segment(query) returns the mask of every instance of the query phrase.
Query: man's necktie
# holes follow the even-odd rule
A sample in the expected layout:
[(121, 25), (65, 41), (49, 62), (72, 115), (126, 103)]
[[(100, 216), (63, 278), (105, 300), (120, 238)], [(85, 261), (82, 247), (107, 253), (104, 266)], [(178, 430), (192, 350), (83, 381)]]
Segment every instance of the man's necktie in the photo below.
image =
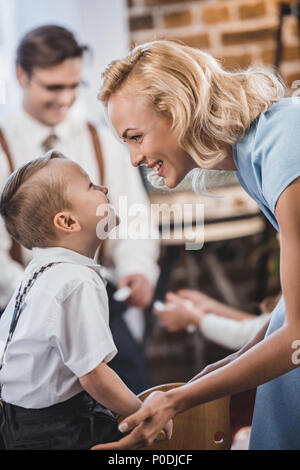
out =
[(55, 146), (58, 140), (58, 137), (54, 134), (50, 134), (42, 143), (42, 147), (45, 152), (47, 152), (52, 149), (56, 147)]

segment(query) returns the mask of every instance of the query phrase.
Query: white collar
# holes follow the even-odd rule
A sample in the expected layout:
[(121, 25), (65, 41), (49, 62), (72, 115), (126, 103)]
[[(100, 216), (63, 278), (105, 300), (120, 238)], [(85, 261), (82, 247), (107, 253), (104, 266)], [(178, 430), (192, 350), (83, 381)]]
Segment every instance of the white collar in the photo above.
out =
[(35, 139), (40, 146), (44, 140), (51, 134), (55, 134), (59, 139), (63, 140), (69, 138), (70, 130), (70, 119), (69, 114), (63, 122), (53, 127), (45, 125), (30, 115), (22, 105), (21, 110), (21, 116), (23, 129), (25, 129), (27, 134), (31, 136), (31, 138)]
[(61, 247), (55, 247), (43, 248), (33, 247), (32, 252), (33, 258), (29, 265), (38, 265), (47, 264), (53, 262), (67, 262), (71, 263), (78, 264), (89, 267), (96, 271), (102, 278), (102, 266), (97, 263), (94, 259), (90, 258), (72, 250)]

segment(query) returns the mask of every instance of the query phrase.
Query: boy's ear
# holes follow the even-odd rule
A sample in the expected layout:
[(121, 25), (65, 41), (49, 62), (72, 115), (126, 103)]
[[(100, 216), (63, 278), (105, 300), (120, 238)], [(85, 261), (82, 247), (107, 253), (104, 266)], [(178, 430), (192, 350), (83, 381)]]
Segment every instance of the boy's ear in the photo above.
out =
[(56, 228), (65, 232), (72, 233), (78, 232), (82, 229), (81, 228), (79, 221), (70, 213), (66, 212), (60, 212), (55, 215), (55, 216), (53, 220), (54, 225)]

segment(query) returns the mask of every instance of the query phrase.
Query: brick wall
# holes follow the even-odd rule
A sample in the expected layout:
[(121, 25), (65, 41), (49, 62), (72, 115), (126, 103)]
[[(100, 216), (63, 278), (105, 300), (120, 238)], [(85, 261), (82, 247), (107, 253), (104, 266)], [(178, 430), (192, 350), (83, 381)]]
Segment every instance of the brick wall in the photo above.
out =
[[(278, 26), (278, 6), (279, 0), (128, 0), (129, 20), (132, 44), (137, 44), (157, 38), (179, 39), (189, 45), (203, 49), (221, 59), (226, 68), (245, 67), (256, 63), (273, 65), (275, 60), (276, 40), (276, 34)], [(284, 17), (283, 30), (283, 57), (280, 71), (286, 83), (290, 86), (294, 80), (300, 79), (300, 42), (296, 16), (288, 15)]]

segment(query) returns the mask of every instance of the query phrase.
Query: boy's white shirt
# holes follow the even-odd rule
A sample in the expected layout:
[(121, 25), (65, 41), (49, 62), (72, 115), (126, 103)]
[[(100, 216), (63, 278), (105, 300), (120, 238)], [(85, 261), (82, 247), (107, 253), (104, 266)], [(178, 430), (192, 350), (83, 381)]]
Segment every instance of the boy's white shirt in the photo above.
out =
[[(149, 201), (138, 170), (131, 166), (128, 150), (112, 134), (107, 128), (102, 127), (99, 132), (105, 169), (105, 184), (109, 190), (109, 197), (112, 204), (118, 209), (119, 196), (127, 195), (129, 208), (131, 204), (142, 203), (150, 210)], [(116, 240), (109, 239), (107, 245), (108, 252), (115, 270), (114, 275), (116, 281), (126, 275), (139, 273), (144, 275), (151, 283), (155, 284), (158, 278), (159, 270), (157, 263), (159, 252), (159, 241), (151, 239), (143, 240), (132, 240), (128, 239)], [(1, 124), (13, 156), (15, 166), (19, 167), (30, 160), (43, 154), (42, 143), (52, 131), (49, 127), (45, 126), (34, 119), (22, 109), (5, 118), (5, 122)], [(88, 174), (93, 182), (99, 183), (99, 171), (91, 138), (85, 122), (69, 115), (60, 125), (56, 126), (53, 130), (59, 139), (57, 146), (61, 152), (82, 166)], [(0, 308), (8, 302), (15, 286), (21, 278), (23, 273), (22, 266), (10, 259), (9, 252), (11, 242), (1, 219), (0, 226), (0, 264), (1, 268), (0, 283)], [(7, 160), (0, 147), (0, 186), (1, 188), (9, 175)], [(32, 255), (30, 250), (22, 249), (23, 257), (26, 263), (30, 261)]]
[[(5, 354), (5, 362), (0, 374), (0, 383), (3, 384), (2, 397), (4, 401), (26, 408), (43, 408), (67, 400), (83, 390), (78, 379), (92, 370), (103, 361), (109, 362), (117, 352), (109, 327), (108, 300), (104, 281), (101, 275), (101, 267), (94, 260), (68, 249), (57, 247), (42, 249), (34, 247), (32, 260), (26, 268), (22, 284), (24, 287), (35, 271), (51, 262), (61, 262), (42, 273), (37, 279), (25, 298), (25, 307), (21, 314), (14, 333)], [(17, 288), (0, 321), (0, 357), (6, 342), (13, 313)]]

